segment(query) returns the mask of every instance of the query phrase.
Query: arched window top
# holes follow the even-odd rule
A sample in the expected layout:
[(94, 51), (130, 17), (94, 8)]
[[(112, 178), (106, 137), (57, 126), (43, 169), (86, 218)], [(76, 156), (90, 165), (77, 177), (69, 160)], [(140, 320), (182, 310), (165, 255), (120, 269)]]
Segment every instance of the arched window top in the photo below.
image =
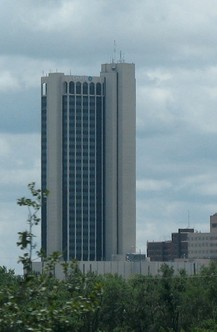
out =
[(63, 85), (63, 93), (66, 94), (67, 94), (67, 90), (68, 86), (67, 82), (64, 82)]
[(47, 83), (43, 83), (42, 86), (42, 96), (46, 96), (47, 94)]
[(83, 94), (88, 94), (88, 84), (89, 83), (85, 82), (83, 84)]
[(76, 82), (76, 94), (81, 94), (81, 82)]
[(97, 95), (101, 95), (101, 83), (98, 82), (96, 85), (96, 93)]
[(74, 94), (74, 82), (72, 81), (70, 81), (69, 86), (69, 92), (70, 94)]
[(90, 95), (94, 95), (95, 93), (95, 86), (93, 82), (91, 82), (90, 85)]

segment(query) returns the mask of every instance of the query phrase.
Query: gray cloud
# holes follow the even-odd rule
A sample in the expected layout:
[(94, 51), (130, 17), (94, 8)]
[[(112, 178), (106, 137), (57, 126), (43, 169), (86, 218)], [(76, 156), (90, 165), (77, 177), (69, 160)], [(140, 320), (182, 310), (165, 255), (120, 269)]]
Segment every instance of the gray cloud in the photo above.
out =
[[(209, 230), (209, 215), (216, 212), (216, 172), (217, 100), (217, 65), (216, 61), (217, 9), (217, 2), (213, 0), (206, 2), (202, 0), (161, 0), (157, 1), (115, 0), (108, 1), (70, 0), (45, 1), (24, 0), (20, 1), (2, 0), (0, 6), (0, 42), (1, 46), (0, 63), (0, 153), (1, 162), (0, 173), (0, 203), (1, 207), (0, 236), (2, 247), (14, 257), (16, 251), (10, 244), (16, 239), (16, 234), (25, 224), (25, 212), (17, 212), (16, 198), (25, 194), (27, 182), (40, 179), (40, 76), (51, 71), (61, 71), (66, 73), (98, 75), (101, 63), (109, 62), (113, 56), (118, 60), (121, 49), (126, 61), (136, 63), (137, 93), (137, 248), (145, 248), (147, 240), (168, 239), (171, 231), (175, 231), (180, 227), (186, 227), (188, 223), (187, 216), (190, 210), (191, 225), (201, 230)], [(4, 254), (0, 261), (11, 265), (10, 260)], [(115, 39), (117, 46), (115, 55), (113, 43)], [(4, 233), (9, 237), (10, 241), (5, 238)]]

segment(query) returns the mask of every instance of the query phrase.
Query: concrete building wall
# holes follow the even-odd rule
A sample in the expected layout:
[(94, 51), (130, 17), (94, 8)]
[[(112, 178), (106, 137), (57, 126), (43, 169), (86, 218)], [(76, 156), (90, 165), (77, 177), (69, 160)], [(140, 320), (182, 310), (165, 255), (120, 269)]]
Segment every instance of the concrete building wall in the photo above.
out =
[[(84, 273), (93, 272), (99, 275), (112, 274), (116, 274), (123, 277), (127, 279), (135, 275), (156, 276), (161, 276), (160, 267), (166, 263), (163, 262), (156, 262), (144, 261), (138, 262), (116, 261), (97, 261), (93, 262), (81, 261), (77, 263), (80, 271)], [(166, 264), (170, 267), (174, 269), (174, 274), (178, 275), (180, 271), (185, 270), (188, 276), (194, 275), (199, 273), (202, 267), (209, 266), (210, 260), (206, 259), (207, 260), (182, 260), (174, 262), (167, 262)], [(64, 275), (62, 266), (58, 263), (55, 268), (55, 276), (60, 279), (64, 279)], [(37, 273), (42, 273), (42, 262), (33, 262), (33, 270)]]
[(210, 232), (213, 233), (217, 233), (217, 213), (213, 214), (215, 215), (210, 216)]
[(116, 71), (107, 73), (107, 65), (102, 65), (102, 69), (101, 74), (105, 80), (105, 93), (106, 97), (105, 102), (105, 149), (104, 153), (105, 161), (104, 168), (105, 166), (105, 252), (106, 254), (105, 259), (111, 259), (112, 255), (117, 253), (118, 248), (117, 239), (118, 235), (117, 224), (117, 206), (118, 202), (117, 183), (118, 179), (117, 168), (118, 163), (117, 156), (117, 75)]
[(62, 160), (61, 156), (62, 152), (62, 143), (61, 139), (62, 135), (62, 119), (61, 114), (62, 103), (60, 91), (62, 88), (62, 79), (65, 74), (59, 73), (54, 73), (49, 77), (42, 78), (42, 84), (47, 84), (47, 105), (50, 105), (47, 109), (47, 174), (47, 188), (49, 188), (49, 198), (47, 202), (47, 217), (49, 221), (47, 224), (47, 254), (50, 255), (54, 251), (62, 251), (62, 221), (62, 184), (60, 175), (62, 170)]
[(135, 131), (135, 123), (136, 119), (135, 112), (135, 105), (136, 101), (135, 92), (135, 64), (117, 63), (102, 65), (101, 76), (105, 78), (105, 136), (105, 197), (106, 201), (105, 210), (106, 240), (106, 259), (111, 259), (113, 255), (122, 255), (132, 251), (135, 247), (136, 239), (136, 197), (135, 156), (136, 152)]
[(208, 258), (206, 259), (213, 258), (217, 258), (217, 235), (214, 231), (214, 233), (193, 233), (188, 235), (188, 258), (194, 259), (199, 258)]
[(188, 257), (194, 259), (217, 259), (217, 213), (214, 213), (216, 214), (210, 216), (210, 232), (205, 233), (199, 232), (188, 234)]

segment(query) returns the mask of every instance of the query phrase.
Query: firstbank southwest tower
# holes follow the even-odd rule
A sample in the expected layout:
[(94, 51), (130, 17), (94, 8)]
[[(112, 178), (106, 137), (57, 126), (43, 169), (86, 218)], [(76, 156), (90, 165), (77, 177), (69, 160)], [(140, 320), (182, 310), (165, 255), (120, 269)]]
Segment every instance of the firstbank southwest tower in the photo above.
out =
[(42, 168), (42, 189), (48, 189), (49, 193), (47, 200), (42, 202), (42, 247), (48, 255), (55, 251), (61, 251), (65, 260), (75, 259), (80, 260), (110, 260), (117, 255), (124, 255), (135, 250), (136, 226), (135, 187), (135, 64), (121, 63), (102, 64), (100, 76), (85, 76), (65, 75), (61, 73), (51, 73), (41, 79), (41, 118), (42, 134), (41, 138)]

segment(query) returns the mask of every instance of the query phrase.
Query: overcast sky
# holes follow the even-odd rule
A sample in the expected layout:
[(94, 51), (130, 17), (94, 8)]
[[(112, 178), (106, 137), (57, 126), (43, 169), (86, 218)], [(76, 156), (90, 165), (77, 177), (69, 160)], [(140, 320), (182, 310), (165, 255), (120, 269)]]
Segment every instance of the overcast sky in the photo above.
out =
[[(28, 211), (16, 205), (16, 199), (26, 194), (26, 185), (35, 180), (40, 187), (40, 76), (54, 70), (79, 75), (99, 75), (101, 63), (110, 62), (113, 55), (113, 44), (116, 39), (116, 57), (121, 50), (126, 62), (135, 63), (137, 84), (137, 250), (146, 251), (146, 240), (169, 240), (171, 232), (183, 227), (194, 227), (199, 231), (209, 231), (209, 217), (217, 211), (217, 42), (217, 0), (212, 0), (71, 0), (0, 0), (0, 193), (0, 264), (21, 271), (21, 267), (16, 264), (19, 251), (16, 247), (17, 232), (25, 229)], [(38, 250), (40, 246), (40, 237), (37, 236)], [(35, 233), (40, 234), (40, 226)]]

